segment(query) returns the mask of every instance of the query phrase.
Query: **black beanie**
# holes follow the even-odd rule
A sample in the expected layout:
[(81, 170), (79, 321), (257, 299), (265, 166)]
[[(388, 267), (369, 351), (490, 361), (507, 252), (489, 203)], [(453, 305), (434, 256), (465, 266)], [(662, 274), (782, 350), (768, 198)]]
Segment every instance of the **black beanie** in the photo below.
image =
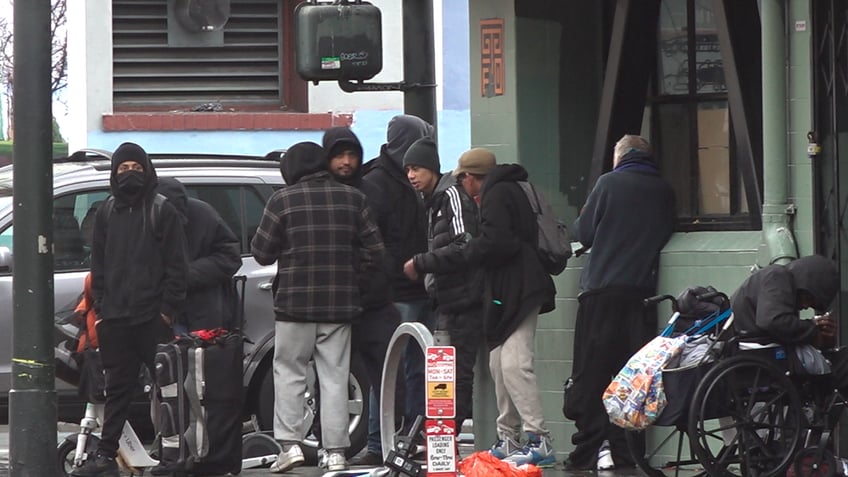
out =
[(439, 174), (441, 170), (437, 147), (434, 141), (429, 137), (425, 137), (416, 141), (412, 144), (404, 155), (403, 163), (404, 169), (408, 166), (417, 166), (426, 168)]

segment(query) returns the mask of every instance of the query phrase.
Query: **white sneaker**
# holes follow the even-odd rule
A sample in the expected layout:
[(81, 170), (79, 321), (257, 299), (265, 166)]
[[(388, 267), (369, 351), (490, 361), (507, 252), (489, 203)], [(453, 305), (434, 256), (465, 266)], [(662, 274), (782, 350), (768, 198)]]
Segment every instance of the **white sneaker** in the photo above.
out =
[(343, 471), (348, 469), (348, 465), (343, 452), (341, 451), (332, 451), (327, 454), (326, 465), (327, 463), (327, 470), (331, 472), (339, 471)]
[(287, 471), (304, 463), (304, 456), (302, 450), (298, 444), (294, 444), (286, 451), (282, 451), (275, 462), (270, 467), (270, 472), (275, 473), (284, 473)]
[(597, 471), (606, 471), (615, 469), (615, 465), (611, 453), (609, 442), (605, 440), (599, 450), (597, 462)]
[(324, 448), (319, 448), (317, 453), (318, 459), (318, 467), (322, 469), (327, 469), (328, 463), (328, 453)]

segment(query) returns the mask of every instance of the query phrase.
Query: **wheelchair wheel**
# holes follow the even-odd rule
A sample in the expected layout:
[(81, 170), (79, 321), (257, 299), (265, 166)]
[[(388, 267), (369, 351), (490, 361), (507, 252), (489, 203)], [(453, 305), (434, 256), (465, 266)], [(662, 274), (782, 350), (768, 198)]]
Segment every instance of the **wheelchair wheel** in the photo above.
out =
[[(678, 475), (680, 471), (686, 471), (686, 476), (699, 477), (707, 475), (693, 454), (686, 430), (675, 426), (653, 426), (651, 434), (653, 440), (647, 439), (644, 451), (640, 447), (638, 440), (639, 434), (644, 435), (646, 431), (631, 431), (625, 433), (625, 438), (632, 457), (638, 468), (650, 477), (666, 477), (665, 468), (669, 471), (671, 475)], [(673, 455), (677, 458), (662, 463), (659, 467), (654, 467), (651, 462), (655, 462), (663, 456)], [(691, 475), (688, 471), (694, 471)]]
[(776, 365), (756, 357), (739, 355), (720, 362), (703, 377), (694, 394), (689, 414), (688, 431), (693, 450), (709, 475), (773, 477), (783, 474), (793, 460), (800, 441), (803, 418), (799, 396), (792, 382)]

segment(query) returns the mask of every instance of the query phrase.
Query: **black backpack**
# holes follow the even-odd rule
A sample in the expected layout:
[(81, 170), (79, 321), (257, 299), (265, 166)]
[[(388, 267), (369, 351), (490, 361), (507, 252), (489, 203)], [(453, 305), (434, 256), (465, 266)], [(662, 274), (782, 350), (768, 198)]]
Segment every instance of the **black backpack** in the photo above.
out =
[(570, 234), (565, 224), (558, 219), (554, 213), (551, 205), (543, 195), (537, 192), (532, 184), (526, 181), (519, 181), (518, 183), (524, 192), (536, 217), (538, 228), (538, 234), (537, 253), (544, 268), (550, 275), (559, 275), (566, 267), (568, 260), (572, 255)]

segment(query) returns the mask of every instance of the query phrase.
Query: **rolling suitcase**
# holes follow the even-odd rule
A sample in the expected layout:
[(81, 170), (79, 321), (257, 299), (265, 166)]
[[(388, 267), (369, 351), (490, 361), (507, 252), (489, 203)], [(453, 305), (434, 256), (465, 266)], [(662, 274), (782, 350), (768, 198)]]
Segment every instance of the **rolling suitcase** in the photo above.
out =
[(241, 469), (242, 439), (242, 411), (243, 395), (242, 382), (243, 338), (241, 330), (245, 276), (235, 277), (235, 283), (238, 289), (237, 326), (230, 330), (211, 330), (178, 337), (173, 342), (158, 346), (155, 360), (157, 397), (153, 399), (154, 413), (160, 440), (160, 464), (151, 470), (152, 475), (191, 475), (239, 473)]

